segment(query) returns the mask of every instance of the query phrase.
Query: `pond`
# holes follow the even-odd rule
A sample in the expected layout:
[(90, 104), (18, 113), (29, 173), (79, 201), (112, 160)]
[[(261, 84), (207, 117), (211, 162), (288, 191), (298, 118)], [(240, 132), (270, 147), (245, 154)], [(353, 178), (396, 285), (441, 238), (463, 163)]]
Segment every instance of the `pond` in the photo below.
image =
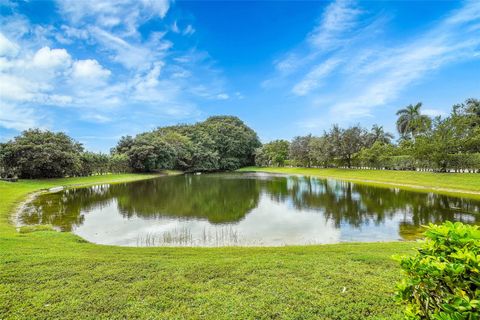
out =
[(418, 237), (422, 225), (450, 220), (473, 224), (480, 224), (480, 201), (434, 194), (406, 191), (395, 188), (380, 188), (331, 179), (258, 173), (224, 173), (214, 174), (167, 176), (149, 180), (110, 185), (106, 184), (83, 188), (69, 189), (41, 195), (25, 206), (19, 216), (20, 224), (50, 224), (62, 231), (70, 231), (93, 243), (130, 246), (270, 246), (338, 243), (348, 241), (380, 241), (407, 240)]

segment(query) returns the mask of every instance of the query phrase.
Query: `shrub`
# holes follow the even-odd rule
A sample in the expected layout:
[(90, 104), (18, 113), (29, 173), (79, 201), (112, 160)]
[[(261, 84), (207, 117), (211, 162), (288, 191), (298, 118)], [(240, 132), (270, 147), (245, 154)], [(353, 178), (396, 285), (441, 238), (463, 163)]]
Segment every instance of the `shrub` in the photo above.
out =
[(406, 303), (405, 316), (409, 319), (433, 319), (444, 320), (448, 319), (471, 320), (480, 318), (480, 231), (478, 226), (470, 226), (459, 223), (447, 222), (440, 226), (430, 225), (425, 233), (426, 239), (421, 248), (417, 249), (416, 255), (411, 257), (402, 257), (400, 261), (401, 267), (406, 275), (405, 279), (397, 285), (397, 297)]

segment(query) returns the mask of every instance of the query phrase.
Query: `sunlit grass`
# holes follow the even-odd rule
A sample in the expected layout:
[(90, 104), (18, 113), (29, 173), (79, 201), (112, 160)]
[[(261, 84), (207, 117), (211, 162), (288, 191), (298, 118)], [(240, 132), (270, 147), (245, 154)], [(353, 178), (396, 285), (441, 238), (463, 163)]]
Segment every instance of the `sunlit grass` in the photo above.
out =
[(409, 251), (415, 244), (407, 242), (349, 244), (263, 248), (226, 247), (220, 248), (132, 248), (96, 245), (87, 242), (76, 235), (51, 231), (46, 227), (25, 229), (19, 233), (9, 221), (16, 205), (33, 191), (60, 185), (72, 185), (127, 181), (151, 177), (131, 174), (66, 179), (21, 181), (16, 183), (0, 182), (0, 319), (31, 319), (35, 318), (92, 319), (108, 318), (179, 319), (199, 318), (208, 319), (368, 319), (401, 319), (401, 309), (393, 300), (394, 284), (400, 277), (398, 264), (390, 258), (392, 254), (401, 254)]

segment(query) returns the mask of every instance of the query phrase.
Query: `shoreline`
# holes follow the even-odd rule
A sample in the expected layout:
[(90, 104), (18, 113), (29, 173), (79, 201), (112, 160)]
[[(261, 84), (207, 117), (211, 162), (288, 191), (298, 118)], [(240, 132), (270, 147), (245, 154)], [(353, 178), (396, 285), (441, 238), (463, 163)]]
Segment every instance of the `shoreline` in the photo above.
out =
[(26, 194), (23, 199), (20, 199), (16, 205), (14, 205), (13, 211), (8, 219), (11, 225), (19, 233), (20, 228), (24, 226), (19, 219), (20, 213), (24, 210), (26, 206), (36, 198), (42, 194), (59, 192), (66, 189), (87, 187), (96, 185), (107, 184), (113, 184), (133, 182), (138, 181), (147, 180), (169, 175), (169, 173), (161, 173), (154, 175), (148, 175), (142, 176), (138, 179), (114, 179), (110, 181), (102, 182), (89, 182), (73, 184), (60, 184), (52, 186), (48, 188), (44, 188), (32, 191)]
[[(373, 184), (384, 185), (417, 189), (429, 192), (434, 192), (439, 191), (437, 192), (456, 193), (463, 194), (480, 195), (480, 191), (472, 191), (459, 189), (449, 188), (438, 187), (424, 186), (412, 184), (406, 184), (391, 182), (384, 182), (376, 180), (361, 179), (355, 178), (341, 178), (330, 176), (324, 176), (327, 179), (333, 179), (340, 180), (349, 181), (367, 184)], [(318, 177), (322, 178), (323, 176), (318, 176)]]
[[(460, 197), (464, 197), (476, 199), (480, 198), (480, 191), (454, 188), (438, 187), (426, 185), (407, 183), (401, 183), (371, 179), (363, 179), (359, 178), (338, 176), (327, 174), (323, 175), (322, 172), (314, 173), (300, 173), (293, 171), (293, 170), (304, 169), (299, 167), (287, 168), (282, 167), (276, 168), (264, 167), (266, 168), (256, 167), (254, 168), (247, 168), (238, 170), (238, 172), (254, 172), (273, 173), (286, 175), (303, 176), (314, 177), (324, 179), (332, 179), (350, 182), (381, 187), (395, 187), (406, 190), (412, 191), (434, 193), (451, 196)], [(307, 168), (309, 171), (315, 168)], [(478, 177), (480, 181), (480, 173)], [(292, 171), (287, 170), (289, 169), (293, 169)]]

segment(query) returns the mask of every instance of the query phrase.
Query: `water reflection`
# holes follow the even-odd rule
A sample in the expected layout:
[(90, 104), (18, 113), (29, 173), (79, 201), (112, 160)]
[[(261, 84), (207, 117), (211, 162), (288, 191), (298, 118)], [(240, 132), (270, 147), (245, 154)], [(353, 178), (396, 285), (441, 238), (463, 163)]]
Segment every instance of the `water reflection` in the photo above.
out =
[(26, 207), (20, 219), (25, 224), (51, 224), (63, 231), (72, 231), (95, 243), (126, 245), (185, 245), (211, 246), (234, 245), (270, 245), (332, 243), (343, 241), (382, 241), (414, 238), (418, 233), (420, 226), (430, 222), (439, 223), (448, 220), (480, 225), (480, 201), (426, 193), (418, 193), (396, 189), (379, 188), (340, 181), (306, 177), (258, 174), (222, 174), (174, 176), (123, 184), (101, 185), (88, 188), (70, 189), (38, 197)]

